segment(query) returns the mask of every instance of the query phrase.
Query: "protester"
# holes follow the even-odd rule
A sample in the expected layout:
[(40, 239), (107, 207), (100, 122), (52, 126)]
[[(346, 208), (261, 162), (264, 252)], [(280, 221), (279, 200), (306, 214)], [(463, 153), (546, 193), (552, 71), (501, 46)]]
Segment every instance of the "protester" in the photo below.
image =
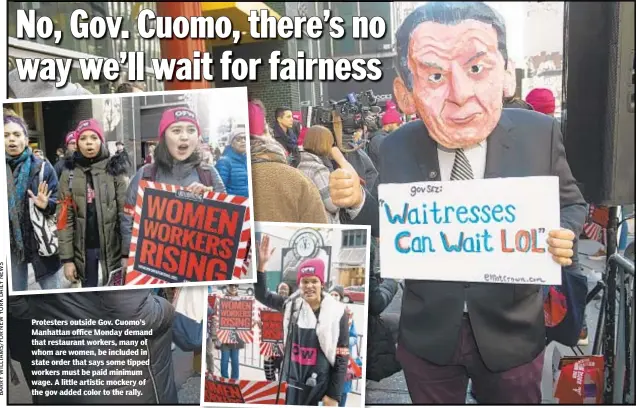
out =
[[(45, 217), (54, 216), (57, 197), (58, 181), (54, 168), (51, 164), (36, 157), (28, 146), (28, 128), (24, 119), (6, 107), (3, 111), (6, 177), (11, 255), (11, 285), (13, 291), (27, 291), (29, 279), (29, 263), (33, 268), (35, 279), (42, 289), (57, 289), (60, 285), (58, 272), (61, 266), (58, 255), (41, 256), (38, 250), (41, 233), (34, 228), (34, 221), (41, 223)], [(41, 213), (37, 220), (32, 220), (29, 201), (33, 202), (35, 210)]]
[[(245, 345), (244, 341), (238, 336), (234, 336), (236, 341), (235, 343), (221, 343), (219, 348), (221, 352), (221, 376), (225, 378), (238, 379), (239, 377), (239, 350), (244, 349)], [(238, 285), (234, 284), (228, 285), (224, 294), (224, 298), (234, 298), (238, 297)], [(231, 361), (231, 378), (228, 372), (228, 366)]]
[(375, 132), (369, 143), (368, 152), (369, 157), (376, 168), (379, 166), (379, 160), (381, 144), (391, 132), (399, 128), (402, 123), (402, 118), (397, 109), (390, 106), (381, 118), (382, 122), (382, 127), (379, 131)]
[(121, 157), (121, 162), (122, 162), (126, 169), (126, 173), (128, 173), (133, 167), (132, 161), (131, 161), (128, 153), (125, 148), (124, 143), (120, 141), (116, 141), (116, 155)]
[(155, 150), (155, 162), (144, 166), (137, 171), (129, 186), (121, 224), (123, 240), (122, 256), (127, 259), (131, 240), (134, 210), (137, 199), (139, 180), (145, 180), (180, 186), (191, 192), (197, 193), (212, 192), (225, 193), (226, 189), (218, 173), (214, 167), (203, 165), (199, 148), (200, 127), (195, 114), (191, 110), (184, 108), (172, 108), (164, 111), (160, 120), (158, 134), (159, 142)]
[[(62, 327), (59, 322), (64, 322), (64, 327), (71, 327), (78, 322), (108, 320), (121, 322), (115, 326), (118, 330), (152, 330), (152, 336), (145, 337), (146, 345), (141, 342), (132, 348), (134, 355), (105, 353), (105, 347), (100, 343), (105, 337), (101, 334), (93, 334), (94, 329), (111, 329), (106, 326), (76, 326), (84, 328), (71, 338), (84, 346), (72, 346), (80, 352), (92, 352), (95, 360), (101, 362), (99, 370), (107, 374), (92, 375), (93, 380), (103, 380), (104, 385), (74, 385), (72, 394), (60, 395), (61, 391), (70, 389), (67, 383), (57, 381), (45, 370), (37, 370), (38, 366), (22, 363), (23, 373), (29, 372), (33, 380), (42, 383), (56, 381), (46, 386), (46, 390), (57, 390), (54, 394), (33, 396), (34, 403), (39, 405), (140, 404), (153, 404), (174, 405), (178, 403), (173, 364), (170, 349), (174, 308), (170, 303), (161, 297), (152, 295), (151, 290), (136, 290), (100, 291), (11, 297), (9, 312), (13, 318), (25, 323), (20, 333), (14, 331), (12, 326), (10, 338), (22, 339), (24, 349), (39, 348), (31, 343), (31, 330), (36, 329), (41, 333), (38, 339), (49, 345), (43, 349), (65, 350), (63, 346), (52, 346), (61, 339), (57, 332)], [(143, 370), (146, 382), (134, 384), (105, 385), (105, 381), (135, 380), (129, 376), (112, 374), (113, 369), (120, 372), (122, 368), (131, 367)], [(50, 355), (37, 357), (49, 366), (54, 366), (60, 355)], [(123, 323), (142, 321), (144, 326)], [(141, 365), (131, 366), (129, 360), (134, 360)], [(40, 325), (31, 325), (31, 319), (36, 319)], [(105, 388), (111, 391), (108, 395), (102, 392)], [(141, 395), (132, 393), (133, 389), (140, 391)], [(100, 390), (99, 394), (92, 394), (91, 390)], [(114, 388), (121, 392), (113, 393)], [(142, 365), (144, 361), (150, 365)], [(43, 386), (35, 386), (41, 390)]]
[(257, 102), (252, 101), (248, 104), (252, 170), (252, 183), (255, 220), (265, 222), (327, 223), (327, 216), (318, 189), (301, 171), (288, 165), (283, 147), (268, 135), (264, 112)]
[(95, 119), (80, 121), (75, 132), (78, 149), (71, 158), (66, 160), (59, 187), (57, 213), (60, 258), (64, 266), (64, 276), (71, 282), (80, 282), (83, 287), (92, 287), (103, 286), (108, 282), (110, 273), (121, 267), (122, 239), (119, 223), (120, 216), (123, 212), (128, 182), (125, 163), (120, 155), (111, 156), (105, 143), (102, 125)]
[(223, 154), (216, 164), (216, 168), (226, 188), (228, 194), (245, 197), (249, 197), (249, 191), (247, 170), (246, 137), (244, 130), (240, 129), (234, 131), (230, 137), (229, 144), (224, 150)]
[(307, 130), (304, 142), (303, 150), (300, 154), (300, 162), (297, 168), (301, 171), (309, 178), (318, 189), (327, 214), (329, 223), (336, 224), (340, 224), (340, 209), (333, 204), (329, 195), (329, 179), (330, 169), (325, 165), (324, 161), (330, 157), (332, 148), (334, 141), (333, 135), (330, 130), (322, 126), (317, 125), (311, 127)]
[(147, 152), (144, 160), (144, 164), (150, 164), (154, 163), (154, 154), (156, 146), (154, 143), (151, 143), (147, 144)]
[(291, 109), (286, 107), (280, 107), (275, 110), (275, 122), (273, 127), (274, 131), (274, 139), (284, 147), (288, 154), (294, 156), (298, 151), (298, 147), (297, 134), (295, 134), (293, 129), (294, 121)]
[[(358, 335), (353, 318), (352, 312), (347, 308), (345, 308), (347, 314), (349, 318), (349, 352), (351, 356), (353, 353), (353, 346), (357, 345)], [(353, 381), (354, 380), (350, 379), (345, 381), (342, 394), (339, 403), (339, 407), (346, 407), (347, 395), (351, 392)], [(337, 302), (343, 302), (344, 296), (344, 287), (337, 285), (330, 290), (329, 295), (333, 297)]]
[[(214, 375), (215, 371), (214, 360), (215, 349), (218, 342), (216, 312), (216, 304), (213, 308), (208, 301), (207, 314), (207, 328), (206, 351), (206, 364), (207, 372)], [(214, 286), (208, 286), (208, 298), (213, 295)]]
[[(440, 180), (444, 181), (499, 177), (551, 175), (559, 177), (562, 229), (549, 232), (548, 249), (556, 263), (564, 267), (577, 268), (576, 241), (585, 218), (586, 205), (568, 166), (558, 123), (551, 117), (527, 110), (501, 109), (507, 56), (504, 23), (501, 17), (484, 3), (429, 2), (413, 11), (403, 22), (397, 33), (398, 77), (394, 83), (394, 92), (401, 110), (410, 116), (417, 111), (422, 119), (403, 126), (383, 143), (380, 158), (380, 183), (402, 183)], [(546, 341), (542, 291), (539, 285), (479, 284), (406, 280), (400, 320), (400, 332), (397, 354), (404, 371), (411, 399), (416, 404), (464, 404), (469, 377), (478, 402), (488, 404), (539, 404), (541, 400), (541, 381)], [(337, 206), (359, 210), (354, 222), (371, 225), (373, 235), (378, 235), (378, 203), (372, 195), (362, 193), (357, 177), (343, 170), (336, 170), (331, 174), (330, 185), (332, 199)], [(449, 72), (436, 69), (434, 65), (448, 66)], [(475, 46), (482, 50), (475, 59)]]
[[(257, 281), (254, 286), (256, 299), (266, 306), (284, 313), (285, 359), (286, 368), (285, 375), (288, 385), (286, 396), (286, 404), (315, 406), (321, 403), (325, 406), (337, 406), (342, 397), (349, 356), (349, 318), (342, 303), (338, 302), (325, 292), (325, 263), (318, 258), (304, 260), (299, 266), (297, 272), (297, 283), (299, 290), (287, 298), (266, 290), (266, 266), (274, 251), (269, 244), (269, 236), (264, 235), (257, 247), (258, 252)], [(292, 344), (314, 354), (317, 357), (300, 358), (291, 356)]]
[(75, 137), (74, 131), (71, 131), (66, 135), (65, 140), (65, 144), (66, 150), (62, 159), (58, 160), (55, 165), (55, 169), (58, 179), (60, 178), (63, 170), (65, 166), (65, 162), (72, 157), (75, 152), (77, 147)]
[[(271, 381), (277, 381), (277, 371), (280, 375), (281, 364), (283, 359), (283, 355), (278, 354), (278, 355), (271, 356), (264, 358), (264, 368), (266, 380)], [(280, 282), (277, 287), (276, 291), (279, 296), (285, 297), (289, 297), (292, 292), (289, 284), (285, 282)]]
[(544, 88), (536, 88), (531, 90), (526, 97), (526, 101), (533, 109), (535, 111), (554, 117), (555, 109), (555, 99), (554, 95), (550, 89)]

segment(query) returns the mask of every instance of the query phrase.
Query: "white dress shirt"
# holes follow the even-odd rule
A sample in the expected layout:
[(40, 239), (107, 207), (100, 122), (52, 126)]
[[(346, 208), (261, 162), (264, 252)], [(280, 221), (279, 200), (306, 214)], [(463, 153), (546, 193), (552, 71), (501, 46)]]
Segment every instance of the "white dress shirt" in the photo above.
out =
[[(487, 140), (485, 140), (469, 148), (464, 148), (463, 150), (471, 166), (474, 179), (483, 179), (485, 174), (487, 146)], [(451, 174), (455, 158), (455, 151), (451, 149), (447, 149), (438, 145), (437, 151), (438, 151), (439, 168), (441, 181), (450, 181)], [(464, 313), (468, 312), (466, 301), (464, 304)]]

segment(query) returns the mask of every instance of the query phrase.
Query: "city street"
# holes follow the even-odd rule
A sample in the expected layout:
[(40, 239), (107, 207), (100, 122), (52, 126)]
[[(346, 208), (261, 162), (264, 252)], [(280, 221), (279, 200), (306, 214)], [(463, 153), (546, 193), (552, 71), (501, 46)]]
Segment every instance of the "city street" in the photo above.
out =
[[(411, 404), (403, 372), (399, 372), (379, 382), (367, 381), (366, 405), (383, 404)], [(601, 276), (601, 272), (604, 268), (604, 261), (590, 261), (587, 256), (594, 253), (601, 247), (596, 241), (582, 240), (579, 244), (579, 257), (583, 273), (588, 277), (588, 291), (594, 288)], [(553, 385), (552, 362), (554, 349), (557, 347), (562, 356), (574, 355), (572, 349), (553, 342), (546, 348), (541, 389), (542, 391), (544, 404), (553, 404)], [(600, 297), (587, 305), (587, 321), (589, 337), (589, 345), (581, 348), (586, 354), (591, 352), (594, 340), (594, 335), (598, 319), (600, 304)], [(385, 314), (399, 314), (402, 300), (402, 293), (401, 288), (385, 312)], [(633, 229), (631, 226), (629, 241), (634, 240)]]

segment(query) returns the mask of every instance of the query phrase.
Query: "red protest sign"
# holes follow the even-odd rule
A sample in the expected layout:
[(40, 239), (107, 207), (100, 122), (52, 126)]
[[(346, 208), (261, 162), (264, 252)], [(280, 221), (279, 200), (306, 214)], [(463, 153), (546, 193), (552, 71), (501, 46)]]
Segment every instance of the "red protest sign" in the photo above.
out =
[[(234, 380), (211, 375), (207, 375), (205, 382), (204, 399), (205, 402), (229, 402), (253, 404), (274, 405), (285, 405), (286, 398), (287, 382), (281, 382), (279, 391), (278, 382), (264, 381)], [(239, 393), (242, 401), (238, 399)]]
[(261, 331), (260, 354), (264, 356), (277, 356), (282, 355), (284, 335), (283, 322), (283, 314), (277, 311), (265, 310), (260, 310), (260, 319), (262, 324)]
[(251, 298), (234, 298), (217, 298), (216, 302), (218, 319), (217, 335), (220, 341), (225, 344), (234, 344), (239, 343), (239, 339), (246, 343), (252, 343), (253, 339), (252, 326), (253, 328), (253, 310), (254, 300)]
[(163, 283), (224, 281), (244, 277), (247, 273), (246, 261), (251, 233), (250, 213), (247, 198), (211, 192), (200, 195), (189, 192), (178, 186), (150, 182), (143, 180), (139, 184), (137, 201), (134, 213), (134, 219), (126, 283), (128, 285), (137, 285)]
[(214, 380), (206, 380), (205, 387), (205, 401), (208, 402), (237, 403), (245, 403), (239, 384), (229, 383), (216, 379)]
[(558, 401), (559, 404), (602, 404), (604, 384), (604, 361), (603, 356), (573, 356), (562, 358), (559, 365), (560, 372), (556, 381), (554, 396)]

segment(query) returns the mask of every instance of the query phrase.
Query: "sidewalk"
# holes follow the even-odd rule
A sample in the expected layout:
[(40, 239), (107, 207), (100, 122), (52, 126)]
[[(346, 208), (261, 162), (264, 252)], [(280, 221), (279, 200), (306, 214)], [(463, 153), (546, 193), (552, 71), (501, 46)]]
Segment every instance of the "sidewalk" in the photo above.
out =
[[(379, 382), (367, 381), (366, 405), (383, 404), (410, 404), (411, 402), (403, 372), (399, 372)], [(592, 290), (600, 279), (605, 266), (604, 261), (593, 261), (588, 259), (588, 255), (595, 253), (600, 247), (599, 243), (589, 240), (580, 240), (579, 245), (579, 259), (583, 273), (588, 277), (588, 291)], [(572, 349), (553, 342), (546, 348), (541, 388), (543, 396), (542, 403), (547, 404), (553, 404), (552, 363), (553, 352), (556, 346), (563, 356), (574, 355)], [(591, 353), (599, 313), (600, 303), (600, 298), (589, 303), (586, 310), (586, 315), (588, 327), (589, 345), (581, 348), (585, 354)], [(384, 313), (400, 313), (402, 299), (402, 291), (400, 290)], [(634, 240), (634, 232), (633, 225), (630, 225), (629, 243)]]

